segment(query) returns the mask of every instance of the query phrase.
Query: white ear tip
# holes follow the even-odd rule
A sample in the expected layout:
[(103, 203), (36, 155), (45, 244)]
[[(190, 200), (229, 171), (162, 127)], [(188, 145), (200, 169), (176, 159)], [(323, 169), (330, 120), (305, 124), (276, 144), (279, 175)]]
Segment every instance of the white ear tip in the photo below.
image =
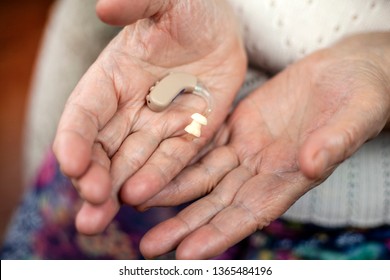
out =
[(187, 125), (184, 130), (188, 133), (196, 137), (200, 137), (201, 133), (201, 125), (195, 121), (194, 121)]
[(207, 118), (204, 116), (198, 113), (194, 113), (191, 117), (193, 120), (201, 124), (202, 125), (207, 125)]

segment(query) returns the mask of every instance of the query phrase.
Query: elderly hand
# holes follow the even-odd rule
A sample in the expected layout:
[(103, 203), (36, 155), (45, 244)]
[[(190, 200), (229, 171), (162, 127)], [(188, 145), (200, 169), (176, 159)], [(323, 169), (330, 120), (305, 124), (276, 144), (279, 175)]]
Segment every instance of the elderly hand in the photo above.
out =
[(284, 213), (298, 198), (328, 177), (338, 164), (350, 156), (365, 142), (379, 134), (390, 117), (390, 33), (362, 35), (348, 39), (332, 47), (313, 54), (287, 68), (241, 102), (219, 133), (214, 142), (215, 148), (199, 162), (185, 169), (163, 191), (139, 207), (143, 209), (154, 206), (176, 205), (202, 197), (191, 204), (176, 216), (158, 225), (146, 234), (141, 243), (141, 250), (146, 257), (151, 258), (175, 249), (177, 258), (190, 259), (210, 258), (216, 256), (255, 231), (261, 229)]
[[(246, 68), (246, 57), (240, 37), (238, 25), (228, 4), (222, 0), (213, 1), (133, 0), (100, 0), (97, 7), (98, 13), (103, 20), (117, 24), (129, 24), (107, 47), (83, 77), (69, 98), (60, 121), (53, 148), (62, 171), (71, 178), (84, 201), (76, 220), (77, 229), (82, 233), (93, 234), (102, 231), (118, 211), (121, 201), (134, 205), (140, 204), (156, 194), (190, 162), (210, 139), (228, 114), (232, 102), (243, 80)], [(199, 139), (193, 140), (186, 138), (183, 129), (189, 122), (191, 114), (204, 106), (193, 98), (189, 104), (190, 95), (181, 95), (166, 111), (155, 113), (145, 106), (145, 98), (150, 87), (168, 73), (174, 71), (186, 72), (197, 76), (213, 95), (214, 109), (209, 118), (209, 124)]]

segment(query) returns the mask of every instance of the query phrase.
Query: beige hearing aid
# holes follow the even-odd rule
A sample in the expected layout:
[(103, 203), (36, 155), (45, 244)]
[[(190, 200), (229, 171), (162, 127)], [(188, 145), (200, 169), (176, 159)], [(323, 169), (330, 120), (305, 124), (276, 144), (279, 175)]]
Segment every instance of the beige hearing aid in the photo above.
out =
[(200, 137), (201, 133), (201, 125), (207, 125), (207, 117), (212, 109), (212, 99), (210, 94), (204, 86), (199, 83), (197, 78), (191, 74), (174, 72), (168, 75), (151, 87), (149, 93), (146, 97), (146, 101), (148, 106), (152, 111), (159, 112), (167, 108), (178, 95), (185, 92), (192, 93), (201, 97), (204, 98), (208, 106), (207, 110), (204, 114), (196, 113), (191, 116), (193, 120), (184, 130), (188, 133), (196, 137)]

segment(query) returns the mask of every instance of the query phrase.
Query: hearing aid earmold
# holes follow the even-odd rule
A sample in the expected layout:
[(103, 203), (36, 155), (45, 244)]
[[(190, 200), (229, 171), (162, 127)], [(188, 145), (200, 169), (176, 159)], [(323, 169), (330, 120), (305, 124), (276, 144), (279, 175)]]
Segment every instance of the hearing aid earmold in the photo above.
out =
[(201, 137), (201, 127), (207, 125), (207, 118), (212, 110), (212, 97), (208, 91), (198, 80), (195, 76), (185, 73), (174, 72), (169, 74), (150, 88), (150, 92), (146, 97), (146, 102), (148, 106), (152, 111), (159, 112), (164, 110), (171, 104), (175, 97), (182, 93), (192, 93), (203, 98), (207, 104), (207, 110), (202, 114), (198, 113), (194, 113), (191, 117), (193, 121), (188, 125), (184, 129), (186, 132), (196, 137)]

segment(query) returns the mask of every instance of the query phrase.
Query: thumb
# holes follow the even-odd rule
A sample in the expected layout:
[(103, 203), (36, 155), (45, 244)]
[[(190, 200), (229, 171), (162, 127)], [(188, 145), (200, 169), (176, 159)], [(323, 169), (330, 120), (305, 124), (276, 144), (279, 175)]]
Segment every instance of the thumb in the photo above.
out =
[(128, 25), (133, 23), (140, 19), (147, 18), (152, 16), (158, 13), (164, 12), (167, 8), (169, 0), (145, 0), (141, 1), (137, 0), (99, 0), (96, 6), (96, 10), (97, 14), (101, 20), (109, 24), (121, 26)]
[(301, 170), (306, 177), (313, 179), (318, 179), (325, 176), (330, 170), (348, 158), (354, 153), (368, 140), (378, 135), (385, 125), (386, 121), (386, 110), (383, 108), (374, 108), (367, 104), (374, 104), (363, 99), (363, 101), (352, 100), (346, 107), (340, 111), (323, 126), (319, 128), (309, 135), (301, 147), (299, 154), (299, 163)]

